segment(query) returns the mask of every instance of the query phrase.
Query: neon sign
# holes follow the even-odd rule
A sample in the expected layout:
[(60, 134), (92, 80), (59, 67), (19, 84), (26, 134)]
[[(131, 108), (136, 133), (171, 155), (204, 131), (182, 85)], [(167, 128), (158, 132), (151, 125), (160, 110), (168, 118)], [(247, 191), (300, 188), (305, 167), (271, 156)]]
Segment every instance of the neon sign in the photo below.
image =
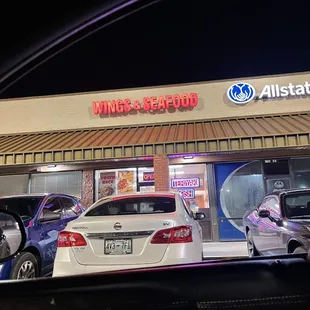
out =
[(92, 108), (94, 115), (100, 115), (104, 114), (106, 115), (115, 114), (124, 114), (128, 113), (132, 111), (142, 111), (146, 112), (153, 111), (163, 111), (171, 109), (190, 109), (196, 107), (198, 103), (198, 97), (197, 93), (185, 93), (181, 94), (176, 94), (172, 95), (160, 96), (143, 97), (142, 100), (132, 100), (127, 98), (112, 100), (92, 101)]

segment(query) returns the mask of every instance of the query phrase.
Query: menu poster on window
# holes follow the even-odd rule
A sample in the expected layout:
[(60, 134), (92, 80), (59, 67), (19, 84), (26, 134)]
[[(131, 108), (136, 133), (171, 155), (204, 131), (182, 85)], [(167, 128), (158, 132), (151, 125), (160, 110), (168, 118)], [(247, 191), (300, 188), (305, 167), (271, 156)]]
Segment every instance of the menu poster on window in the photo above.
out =
[(135, 173), (134, 171), (124, 170), (119, 170), (118, 172), (118, 176), (117, 189), (118, 193), (122, 193), (135, 192), (136, 190), (136, 186)]
[(115, 172), (103, 172), (101, 173), (100, 174), (99, 194), (99, 199), (105, 197), (110, 196), (116, 194), (116, 179)]

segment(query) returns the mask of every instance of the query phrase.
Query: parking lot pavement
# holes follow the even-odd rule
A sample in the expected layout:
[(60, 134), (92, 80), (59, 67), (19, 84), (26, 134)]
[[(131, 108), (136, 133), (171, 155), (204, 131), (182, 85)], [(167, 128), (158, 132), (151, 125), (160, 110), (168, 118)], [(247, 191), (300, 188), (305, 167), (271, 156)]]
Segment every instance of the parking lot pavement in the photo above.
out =
[(240, 241), (236, 242), (212, 242), (204, 243), (204, 259), (225, 258), (243, 257), (247, 257), (248, 256), (246, 243), (245, 241)]

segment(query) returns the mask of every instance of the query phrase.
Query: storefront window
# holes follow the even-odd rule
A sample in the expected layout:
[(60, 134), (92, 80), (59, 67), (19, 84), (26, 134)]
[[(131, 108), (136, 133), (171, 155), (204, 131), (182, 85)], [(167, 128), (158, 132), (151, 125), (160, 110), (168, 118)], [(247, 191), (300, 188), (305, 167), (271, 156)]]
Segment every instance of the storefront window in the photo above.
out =
[(137, 168), (129, 168), (127, 169), (122, 169), (106, 170), (96, 171), (96, 183), (95, 181), (96, 189), (96, 200), (108, 196), (125, 193), (131, 193), (137, 191)]
[(192, 211), (195, 212), (202, 208), (209, 208), (209, 204), (207, 187), (206, 168), (206, 164), (191, 164), (187, 165), (172, 165), (169, 167), (170, 181), (170, 191), (179, 191), (188, 203)]
[(291, 160), (292, 164), (293, 177), (294, 185), (295, 188), (310, 188), (310, 158), (299, 158), (297, 159), (293, 159)]
[(28, 193), (28, 188), (29, 176), (30, 175), (27, 174), (23, 175), (16, 175), (0, 176), (0, 195), (3, 196), (14, 195)]
[(69, 172), (45, 173), (31, 174), (30, 193), (54, 193), (67, 194), (75, 196), (79, 198), (81, 197), (82, 185), (82, 171), (71, 171)]

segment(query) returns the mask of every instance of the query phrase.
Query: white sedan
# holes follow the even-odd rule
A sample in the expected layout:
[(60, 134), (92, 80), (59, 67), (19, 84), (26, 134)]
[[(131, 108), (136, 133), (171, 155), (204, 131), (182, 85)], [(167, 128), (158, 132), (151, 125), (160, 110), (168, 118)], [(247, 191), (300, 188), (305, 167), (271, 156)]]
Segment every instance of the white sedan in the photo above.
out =
[(150, 193), (138, 193), (113, 196), (101, 199), (94, 204), (77, 219), (69, 223), (64, 231), (59, 233), (54, 267), (53, 276), (64, 276), (97, 272), (180, 264), (201, 262), (203, 258), (202, 230), (195, 218), (203, 218), (204, 214), (193, 214), (184, 200), (178, 193), (165, 192), (154, 192)]

